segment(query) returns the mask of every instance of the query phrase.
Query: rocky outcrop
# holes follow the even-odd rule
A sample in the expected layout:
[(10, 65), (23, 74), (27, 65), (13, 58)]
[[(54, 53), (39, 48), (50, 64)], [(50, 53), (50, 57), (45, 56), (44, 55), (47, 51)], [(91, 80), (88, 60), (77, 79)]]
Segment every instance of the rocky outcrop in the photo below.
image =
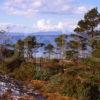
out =
[[(1, 100), (15, 100), (15, 99), (17, 100), (21, 100), (17, 98), (23, 98), (27, 97), (31, 99), (25, 99), (26, 100), (44, 100), (44, 97), (39, 93), (40, 92), (36, 90), (32, 87), (26, 86), (22, 84), (22, 83), (18, 81), (13, 79), (14, 78), (9, 78), (11, 77), (4, 75), (6, 76), (0, 75), (0, 98), (9, 98), (11, 99), (0, 99)], [(36, 98), (37, 99), (32, 99), (32, 98)], [(14, 99), (13, 99), (12, 98), (16, 98)], [(20, 99), (23, 100), (24, 100), (24, 99)]]

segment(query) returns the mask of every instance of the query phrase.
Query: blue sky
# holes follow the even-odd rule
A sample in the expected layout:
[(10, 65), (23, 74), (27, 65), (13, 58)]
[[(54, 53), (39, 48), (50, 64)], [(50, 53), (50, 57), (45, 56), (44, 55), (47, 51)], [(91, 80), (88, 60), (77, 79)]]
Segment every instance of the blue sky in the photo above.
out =
[[(100, 11), (100, 0), (0, 0), (0, 29), (3, 29), (7, 31), (14, 32), (30, 32), (47, 31), (62, 31), (64, 32), (69, 31), (73, 31), (73, 30), (76, 26), (77, 22), (82, 18), (83, 18), (84, 13), (85, 13), (92, 8), (97, 7), (98, 7), (98, 11)], [(7, 28), (8, 26), (8, 30)]]

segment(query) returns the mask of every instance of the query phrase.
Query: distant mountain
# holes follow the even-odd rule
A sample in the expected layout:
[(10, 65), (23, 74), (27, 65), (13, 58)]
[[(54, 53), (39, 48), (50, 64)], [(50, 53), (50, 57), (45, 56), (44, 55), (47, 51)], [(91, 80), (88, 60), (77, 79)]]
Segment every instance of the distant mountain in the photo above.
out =
[[(53, 43), (54, 45), (54, 39), (58, 36), (62, 34), (64, 34), (60, 31), (52, 31), (44, 32), (40, 31), (42, 32), (27, 33), (20, 33), (14, 32), (10, 32), (6, 34), (8, 38), (9, 37), (11, 38), (9, 39), (13, 42), (11, 43), (17, 43), (15, 42), (21, 39), (23, 40), (25, 37), (30, 36), (36, 36), (37, 40), (38, 41), (44, 43)], [(70, 32), (66, 32), (64, 33), (69, 33), (70, 35)]]
[(60, 31), (49, 31), (45, 32), (41, 31), (39, 32), (28, 33), (24, 33), (12, 32), (8, 32), (7, 34), (12, 36), (19, 35), (17, 36), (22, 35), (20, 36), (24, 35), (22, 36), (35, 35), (57, 35), (64, 34)]
[(7, 36), (11, 38), (11, 39), (14, 43), (19, 40), (22, 39), (23, 39), (28, 36), (36, 36), (37, 40), (37, 41), (45, 43), (45, 42), (48, 43), (52, 43), (56, 37), (64, 33), (60, 32), (61, 31), (49, 31), (47, 32), (41, 32), (27, 33), (21, 33), (11, 32), (7, 33)]
[(49, 31), (45, 32), (39, 31), (41, 32), (35, 32), (30, 34), (33, 35), (57, 35), (64, 34), (60, 31)]

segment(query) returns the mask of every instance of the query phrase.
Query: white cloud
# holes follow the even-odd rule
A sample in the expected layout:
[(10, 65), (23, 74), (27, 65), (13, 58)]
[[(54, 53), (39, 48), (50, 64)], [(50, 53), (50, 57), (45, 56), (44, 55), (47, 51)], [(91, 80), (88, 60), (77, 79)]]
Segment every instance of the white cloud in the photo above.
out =
[(4, 4), (2, 5), (2, 9), (6, 11), (8, 13), (14, 15), (29, 17), (33, 17), (35, 14), (40, 13), (52, 13), (50, 14), (54, 13), (52, 14), (57, 13), (61, 14), (64, 13), (79, 13), (77, 14), (84, 13), (87, 9), (88, 8), (84, 6), (80, 6), (76, 7), (74, 6), (76, 1), (78, 0), (5, 0)]
[(12, 27), (16, 27), (21, 28), (25, 28), (25, 25), (21, 24), (17, 24), (7, 23), (0, 23), (0, 29), (2, 27), (6, 27), (4, 28), (9, 27), (9, 28)]
[(28, 32), (28, 33), (32, 32), (43, 31), (43, 32), (50, 31), (61, 31), (65, 32), (66, 30), (70, 30), (69, 31), (74, 29), (75, 27), (75, 23), (74, 22), (72, 23), (69, 21), (64, 21), (55, 23), (49, 20), (41, 19), (39, 20), (35, 23), (32, 25), (17, 24), (9, 23), (0, 23), (0, 30), (3, 30), (11, 32), (26, 32), (24, 33)]
[(39, 30), (46, 31), (53, 30), (57, 29), (58, 25), (56, 24), (51, 23), (49, 20), (45, 20), (44, 19), (37, 21), (37, 25), (36, 25), (38, 29)]
[(34, 28), (26, 25), (20, 24), (6, 23), (0, 23), (0, 30), (3, 30), (9, 32), (7, 31), (12, 32), (23, 32), (27, 31), (27, 32), (31, 29), (32, 29)]
[(80, 6), (78, 7), (74, 10), (76, 14), (77, 13), (79, 14), (83, 13), (83, 14), (87, 12), (89, 8), (87, 8), (84, 6)]
[(21, 16), (30, 17), (37, 13), (43, 6), (43, 0), (6, 0), (6, 2), (4, 2), (2, 9), (6, 11), (8, 13), (13, 15), (17, 15)]
[(45, 31), (51, 31), (58, 30), (62, 31), (71, 30), (75, 28), (75, 23), (74, 22), (72, 23), (68, 21), (61, 22), (55, 23), (54, 23), (49, 20), (42, 19), (38, 21), (37, 22), (36, 27), (38, 30)]

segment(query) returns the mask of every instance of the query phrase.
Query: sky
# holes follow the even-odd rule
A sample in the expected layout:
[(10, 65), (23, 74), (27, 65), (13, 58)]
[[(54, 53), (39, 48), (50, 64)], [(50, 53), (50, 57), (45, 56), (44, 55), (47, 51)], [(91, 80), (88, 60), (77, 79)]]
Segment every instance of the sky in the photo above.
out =
[(68, 31), (72, 32), (76, 26), (78, 21), (83, 18), (84, 14), (89, 10), (95, 7), (99, 8), (98, 9), (99, 12), (100, 10), (100, 0), (0, 0), (0, 30), (5, 30), (11, 32), (24, 32), (28, 33), (35, 32), (44, 31), (42, 32), (51, 31), (59, 31), (66, 32)]

